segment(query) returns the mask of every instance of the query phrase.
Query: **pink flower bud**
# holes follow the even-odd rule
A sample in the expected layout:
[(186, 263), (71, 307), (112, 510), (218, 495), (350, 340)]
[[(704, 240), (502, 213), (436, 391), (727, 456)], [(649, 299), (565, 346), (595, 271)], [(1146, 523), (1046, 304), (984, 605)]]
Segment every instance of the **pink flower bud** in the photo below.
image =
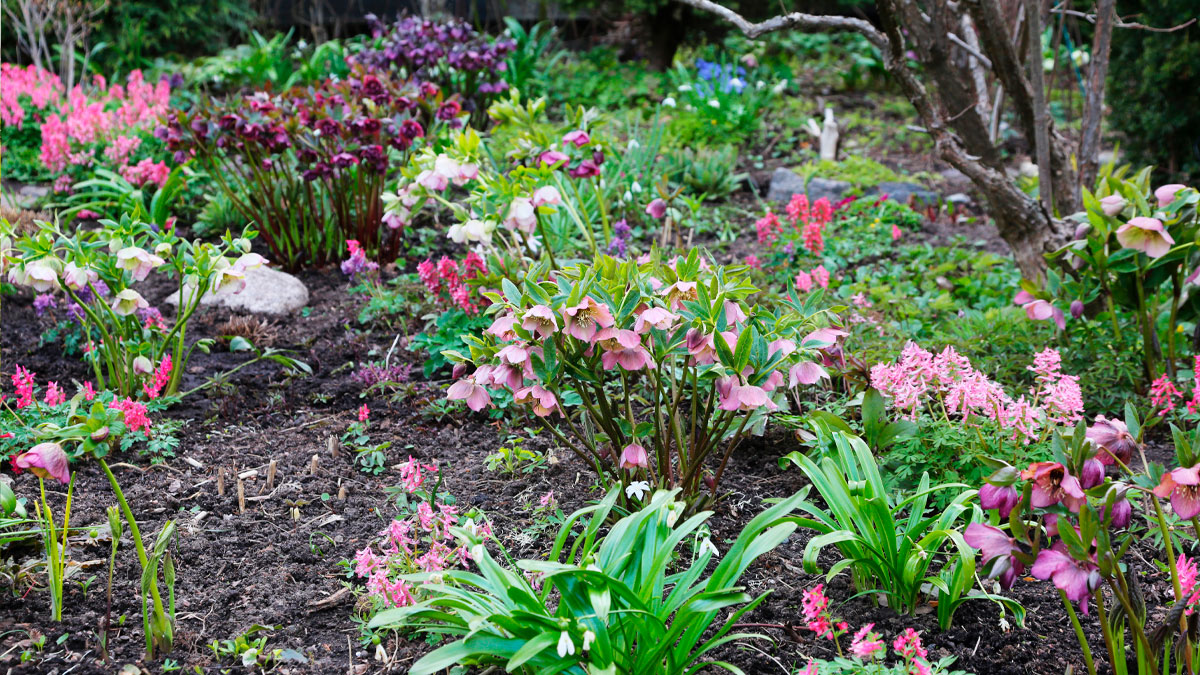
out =
[(1070, 306), (1070, 313), (1073, 319), (1080, 319), (1084, 313), (1084, 303), (1079, 300), (1074, 300)]
[(1097, 458), (1090, 458), (1084, 462), (1081, 470), (1080, 483), (1083, 489), (1089, 489), (1103, 482), (1105, 473), (1104, 466)]
[(46, 442), (37, 445), (28, 451), (17, 456), (14, 462), (16, 468), (30, 471), (41, 478), (54, 478), (65, 484), (70, 480), (67, 455), (59, 444), (51, 442)]

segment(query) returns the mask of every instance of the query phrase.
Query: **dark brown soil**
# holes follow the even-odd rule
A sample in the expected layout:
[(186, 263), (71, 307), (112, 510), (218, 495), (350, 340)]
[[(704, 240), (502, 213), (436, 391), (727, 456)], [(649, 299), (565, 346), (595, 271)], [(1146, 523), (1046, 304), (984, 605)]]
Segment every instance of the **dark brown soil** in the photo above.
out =
[[(483, 459), (501, 443), (500, 430), (480, 415), (460, 414), (440, 422), (421, 415), (422, 400), (443, 395), (436, 384), (419, 384), (405, 403), (391, 404), (381, 398), (363, 399), (347, 365), (387, 351), (395, 334), (357, 324), (358, 298), (349, 296), (340, 274), (331, 271), (303, 275), (313, 293), (311, 313), (280, 322), (276, 346), (292, 349), (314, 369), (312, 377), (287, 379), (276, 365), (254, 366), (234, 375), (230, 394), (196, 394), (167, 414), (186, 421), (177, 458), (157, 466), (134, 454), (116, 457), (118, 476), (149, 540), (169, 518), (177, 521), (178, 627), (173, 662), (216, 670), (211, 641), (231, 639), (257, 624), (271, 626), (269, 647), (294, 649), (307, 656), (308, 665), (286, 664), (278, 672), (307, 673), (401, 672), (430, 648), (421, 639), (385, 641), (389, 664), (361, 644), (352, 594), (327, 603), (349, 582), (340, 561), (353, 556), (396, 512), (384, 490), (399, 481), (395, 469), (375, 478), (357, 470), (347, 452), (329, 453), (327, 437), (340, 435), (364, 401), (372, 407), (373, 441), (390, 440), (389, 465), (414, 457), (442, 466), (446, 489), (461, 502), (484, 509), (504, 545), (516, 555), (538, 556), (547, 546), (519, 535), (533, 523), (527, 504), (553, 488), (567, 513), (600, 496), (589, 470), (564, 451), (547, 468), (511, 480), (485, 471)], [(72, 545), (71, 558), (82, 566), (74, 580), (95, 579), (86, 591), (69, 581), (63, 624), (49, 622), (49, 595), (41, 588), (0, 589), (0, 665), (15, 673), (114, 673), (125, 663), (138, 663), (150, 672), (161, 672), (163, 662), (142, 663), (143, 638), (135, 588), (140, 572), (128, 534), (122, 542), (114, 588), (113, 615), (126, 621), (111, 642), (114, 664), (100, 662), (96, 632), (104, 618), (108, 539), (89, 544), (82, 533)], [(933, 612), (904, 618), (855, 594), (843, 574), (829, 583), (829, 593), (852, 628), (871, 621), (887, 637), (910, 625), (921, 630), (932, 657), (958, 656), (956, 667), (981, 674), (1085, 672), (1081, 652), (1054, 589), (1045, 582), (1020, 582), (1012, 593), (1028, 608), (1027, 627), (1002, 629), (996, 606), (982, 601), (965, 605), (950, 631), (939, 633)], [(733, 458), (724, 485), (731, 492), (711, 521), (714, 542), (730, 541), (767, 498), (787, 496), (804, 486), (800, 471), (779, 469), (777, 458), (799, 447), (793, 437), (777, 431), (742, 448)], [(752, 566), (744, 580), (751, 593), (773, 592), (745, 621), (760, 624), (799, 624), (801, 593), (823, 580), (800, 569), (804, 548), (812, 533), (803, 530)], [(43, 325), (33, 314), (29, 297), (4, 298), (0, 349), (3, 383), (17, 362), (37, 372), (40, 382), (87, 377), (84, 367), (52, 346), (37, 347)], [(761, 627), (773, 641), (726, 648), (721, 656), (751, 673), (790, 672), (812, 656), (831, 657), (832, 648), (805, 631)], [(80, 462), (71, 522), (82, 527), (105, 524), (104, 509), (116, 501), (96, 463)], [(218, 353), (195, 357), (184, 386), (239, 362), (242, 356)], [(1151, 565), (1133, 557), (1153, 607), (1159, 580)], [(203, 337), (228, 316), (217, 310), (206, 314), (191, 332)], [(1, 556), (23, 565), (41, 554), (33, 548), (13, 548)], [(18, 495), (35, 496), (37, 480), (25, 473), (13, 479)], [(1103, 650), (1094, 614), (1083, 619), (1099, 661)], [(21, 655), (35, 636), (46, 635), (45, 648), (21, 664)], [(243, 482), (247, 509), (239, 513), (236, 473), (258, 470)], [(265, 471), (273, 459), (279, 464), (274, 489), (266, 489)], [(216, 470), (226, 471), (225, 496), (217, 495)], [(65, 498), (60, 489), (50, 497), (56, 514)], [(416, 363), (417, 355), (397, 352)]]

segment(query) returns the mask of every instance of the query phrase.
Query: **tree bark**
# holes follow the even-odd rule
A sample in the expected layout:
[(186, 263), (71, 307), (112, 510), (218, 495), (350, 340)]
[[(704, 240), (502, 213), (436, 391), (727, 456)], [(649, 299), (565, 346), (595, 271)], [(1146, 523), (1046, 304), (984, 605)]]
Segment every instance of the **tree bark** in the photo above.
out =
[(1115, 10), (1115, 0), (1099, 0), (1091, 58), (1091, 68), (1088, 81), (1087, 96), (1082, 125), (1079, 156), (1080, 170), (1079, 186), (1093, 189), (1099, 169), (1099, 154), (1101, 127), (1104, 103), (1104, 91), (1110, 57), (1111, 40)]
[(650, 68), (655, 71), (662, 72), (672, 67), (674, 57), (685, 36), (686, 27), (683, 18), (684, 8), (677, 3), (666, 3), (648, 16), (646, 23), (647, 32), (646, 57)]

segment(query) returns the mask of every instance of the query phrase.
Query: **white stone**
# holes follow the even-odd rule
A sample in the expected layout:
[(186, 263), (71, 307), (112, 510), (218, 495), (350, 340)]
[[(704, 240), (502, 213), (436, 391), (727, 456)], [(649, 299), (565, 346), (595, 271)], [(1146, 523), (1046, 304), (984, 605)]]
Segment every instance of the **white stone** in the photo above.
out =
[[(253, 314), (281, 315), (293, 312), (305, 306), (309, 300), (309, 292), (305, 285), (297, 278), (284, 272), (266, 267), (260, 267), (246, 272), (245, 278), (246, 284), (244, 289), (238, 292), (235, 284), (221, 289), (216, 293), (208, 292), (201, 300), (201, 306), (217, 306)], [(166, 298), (165, 302), (172, 305), (178, 305), (178, 290)]]

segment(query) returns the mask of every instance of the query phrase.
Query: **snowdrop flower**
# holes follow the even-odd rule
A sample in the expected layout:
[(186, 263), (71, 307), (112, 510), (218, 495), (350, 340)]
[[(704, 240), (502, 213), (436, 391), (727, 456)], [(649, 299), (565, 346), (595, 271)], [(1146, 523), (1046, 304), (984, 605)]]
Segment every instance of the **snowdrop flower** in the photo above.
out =
[(702, 556), (706, 552), (710, 552), (714, 558), (719, 557), (720, 553), (709, 537), (707, 537), (700, 543), (699, 552)]
[(632, 193), (637, 194), (642, 193), (643, 189), (637, 181), (634, 181), (631, 186), (630, 189)]
[(593, 641), (595, 641), (596, 637), (595, 633), (590, 630), (586, 630), (583, 635), (583, 640), (582, 651), (588, 651)]
[(773, 93), (780, 94), (787, 88), (788, 80), (784, 79), (779, 82), (775, 84), (772, 88)]
[(622, 202), (630, 202), (634, 199), (632, 193), (630, 190), (626, 190), (622, 196)]
[(719, 109), (720, 107), (720, 102), (715, 99), (711, 99), (707, 102), (709, 106), (715, 109)]
[[(638, 142), (636, 138), (631, 138), (628, 143), (627, 149), (632, 150), (636, 149), (640, 147), (640, 143)], [(664, 103), (665, 105), (665, 100)]]
[(766, 87), (766, 83), (762, 80), (758, 80), (756, 83), (756, 89), (761, 90)]
[(683, 84), (678, 87), (679, 92), (680, 91), (691, 91), (692, 89), (691, 85), (689, 84)]
[(644, 496), (649, 490), (649, 485), (647, 481), (633, 481), (626, 487), (625, 491), (627, 498), (638, 499), (636, 500), (642, 501)]
[(667, 97), (662, 100), (662, 105), (667, 107), (674, 108), (676, 107), (676, 100), (672, 97)]
[(729, 86), (736, 91), (741, 91), (745, 87), (746, 83), (739, 78), (735, 77), (729, 81)]
[(575, 654), (575, 646), (568, 632), (563, 631), (560, 636), (557, 646), (557, 653), (560, 658), (565, 658), (566, 656)]
[(666, 520), (666, 523), (669, 528), (673, 528), (677, 522), (683, 505), (679, 502), (673, 502), (669, 507)]

